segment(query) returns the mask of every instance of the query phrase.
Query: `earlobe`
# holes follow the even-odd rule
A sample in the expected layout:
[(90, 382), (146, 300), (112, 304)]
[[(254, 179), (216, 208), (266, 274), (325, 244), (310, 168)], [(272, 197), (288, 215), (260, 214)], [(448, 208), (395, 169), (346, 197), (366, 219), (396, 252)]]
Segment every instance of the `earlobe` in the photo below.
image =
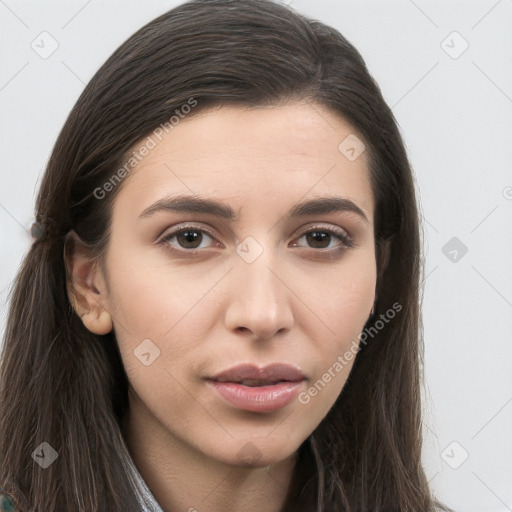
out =
[(90, 248), (85, 245), (75, 231), (69, 231), (64, 248), (64, 257), (66, 268), (68, 298), (71, 305), (87, 329), (93, 333), (103, 335), (113, 330), (112, 316), (102, 304), (104, 299), (105, 289), (101, 272), (97, 265), (97, 261), (92, 257)]
[(96, 334), (101, 335), (107, 334), (112, 331), (113, 326), (112, 321), (111, 315), (104, 309), (100, 311), (91, 311), (83, 314), (81, 318), (84, 325), (88, 330)]

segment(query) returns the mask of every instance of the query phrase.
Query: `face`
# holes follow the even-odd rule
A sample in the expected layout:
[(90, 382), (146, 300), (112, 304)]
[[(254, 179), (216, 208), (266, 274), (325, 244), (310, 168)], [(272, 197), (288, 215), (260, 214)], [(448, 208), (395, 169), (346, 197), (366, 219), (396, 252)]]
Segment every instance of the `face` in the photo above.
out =
[[(189, 447), (211, 458), (235, 465), (269, 465), (291, 456), (320, 423), (339, 396), (352, 366), (358, 338), (371, 311), (375, 296), (376, 268), (373, 228), (374, 205), (365, 151), (354, 160), (354, 152), (339, 144), (355, 131), (345, 120), (322, 107), (299, 103), (285, 106), (252, 109), (226, 108), (185, 118), (159, 141), (133, 170), (114, 201), (111, 236), (104, 264), (101, 301), (110, 314), (130, 386), (131, 414), (144, 416), (144, 421), (170, 444)], [(295, 382), (245, 381), (245, 385), (231, 375), (231, 383), (212, 382), (211, 378), (238, 365), (249, 364), (256, 370), (275, 363), (293, 368), (296, 374), (277, 368), (273, 379)]]

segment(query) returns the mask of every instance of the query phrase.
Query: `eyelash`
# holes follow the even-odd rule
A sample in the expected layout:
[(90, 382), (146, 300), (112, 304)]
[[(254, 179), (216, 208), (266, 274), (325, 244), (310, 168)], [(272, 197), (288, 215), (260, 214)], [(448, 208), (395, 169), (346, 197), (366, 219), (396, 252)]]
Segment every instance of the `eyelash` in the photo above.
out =
[[(334, 248), (320, 248), (308, 247), (316, 252), (323, 253), (343, 252), (356, 246), (351, 238), (344, 230), (333, 228), (328, 228), (321, 226), (313, 226), (306, 231), (299, 235), (299, 239), (308, 234), (316, 232), (326, 233), (338, 239), (342, 243)], [(198, 232), (206, 234), (214, 240), (216, 240), (215, 236), (208, 230), (198, 226), (192, 224), (181, 227), (169, 233), (160, 239), (157, 243), (165, 248), (174, 252), (183, 254), (188, 253), (194, 255), (205, 249), (196, 249), (176, 248), (170, 245), (170, 241), (178, 235), (182, 234), (188, 231)]]

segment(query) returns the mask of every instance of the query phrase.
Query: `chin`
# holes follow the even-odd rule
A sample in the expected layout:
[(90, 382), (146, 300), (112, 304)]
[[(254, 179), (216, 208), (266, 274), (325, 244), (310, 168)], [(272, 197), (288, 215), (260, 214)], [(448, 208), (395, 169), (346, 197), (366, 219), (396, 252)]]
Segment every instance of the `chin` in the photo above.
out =
[[(278, 443), (276, 447), (269, 445), (267, 438), (263, 443), (256, 440), (242, 442), (238, 442), (240, 447), (234, 452), (224, 453), (216, 458), (230, 465), (248, 469), (259, 468), (264, 468), (267, 466), (274, 465), (292, 456), (297, 451), (292, 449), (288, 450), (283, 449), (282, 443)], [(262, 446), (264, 444), (267, 446)]]

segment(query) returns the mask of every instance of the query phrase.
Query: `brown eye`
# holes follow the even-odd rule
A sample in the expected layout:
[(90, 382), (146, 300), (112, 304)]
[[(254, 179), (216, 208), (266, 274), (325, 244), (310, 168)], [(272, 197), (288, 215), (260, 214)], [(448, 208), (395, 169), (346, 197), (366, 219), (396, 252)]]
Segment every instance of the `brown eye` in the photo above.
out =
[(173, 231), (161, 239), (160, 243), (168, 246), (179, 251), (188, 250), (192, 251), (195, 250), (204, 249), (212, 246), (212, 242), (215, 240), (214, 237), (202, 229), (191, 226)]
[(305, 235), (308, 243), (311, 247), (316, 248), (328, 248), (329, 244), (331, 240), (331, 235), (324, 231), (313, 231)]
[(196, 230), (187, 230), (175, 235), (177, 240), (179, 244), (182, 248), (188, 248), (197, 249), (201, 242), (203, 238), (202, 233)]
[(347, 233), (341, 229), (325, 229), (318, 227), (306, 232), (296, 240), (305, 240), (305, 243), (296, 243), (295, 246), (317, 249), (335, 250), (338, 249), (350, 248), (355, 245)]

